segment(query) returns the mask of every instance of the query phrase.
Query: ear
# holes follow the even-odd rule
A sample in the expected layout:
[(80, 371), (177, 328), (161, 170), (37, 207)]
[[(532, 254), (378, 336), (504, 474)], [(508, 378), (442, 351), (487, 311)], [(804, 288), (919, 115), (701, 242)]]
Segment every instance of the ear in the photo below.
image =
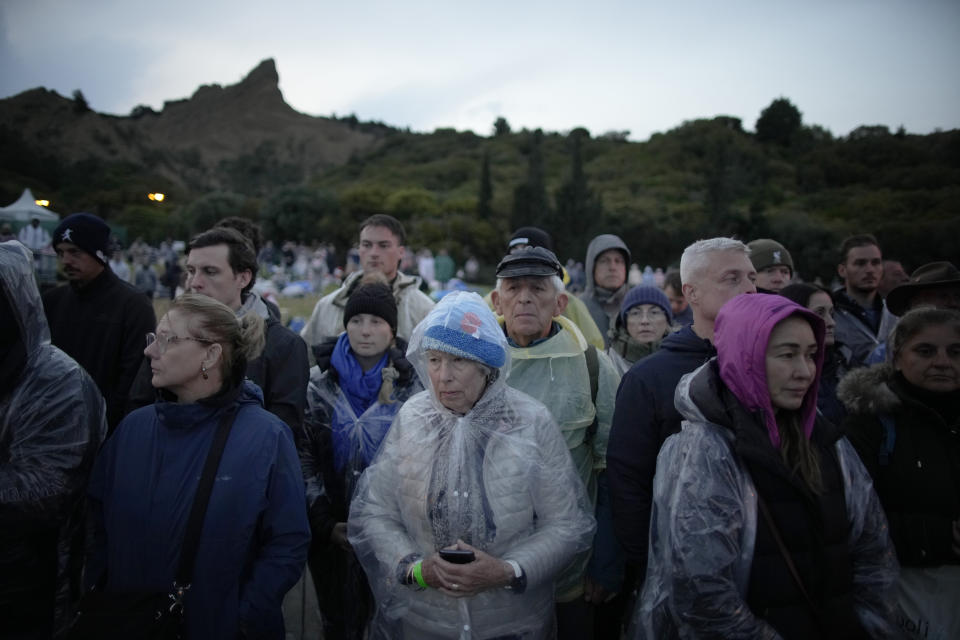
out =
[(846, 280), (846, 268), (845, 263), (841, 263), (837, 265), (837, 272), (839, 276), (842, 280)]
[(695, 303), (699, 304), (699, 292), (696, 286), (691, 283), (683, 283), (681, 287), (684, 298), (689, 303)]
[(209, 345), (208, 345), (206, 357), (204, 358), (203, 363), (208, 370), (215, 368), (221, 363), (222, 355), (222, 345), (218, 343), (214, 343)]
[(240, 285), (241, 290), (245, 288), (252, 280), (252, 273), (248, 270), (244, 270), (238, 274), (241, 286)]
[(558, 295), (556, 303), (555, 310), (553, 317), (561, 316), (567, 306), (569, 301), (569, 297), (567, 293), (563, 292)]
[(496, 288), (491, 291), (491, 300), (495, 311), (497, 315), (503, 315), (500, 306), (500, 297), (499, 292)]

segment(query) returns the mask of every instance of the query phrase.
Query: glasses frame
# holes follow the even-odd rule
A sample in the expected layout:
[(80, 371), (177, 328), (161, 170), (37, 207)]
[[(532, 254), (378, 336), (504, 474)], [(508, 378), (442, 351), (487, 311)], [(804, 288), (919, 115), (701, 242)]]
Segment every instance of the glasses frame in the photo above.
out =
[(662, 318), (668, 318), (667, 314), (658, 306), (645, 310), (638, 306), (632, 308), (627, 312), (626, 317), (628, 319), (635, 319), (640, 320), (645, 319), (654, 320)]
[(216, 344), (216, 341), (208, 339), (189, 336), (179, 336), (175, 334), (157, 334), (153, 332), (148, 332), (145, 336), (146, 348), (149, 348), (152, 344), (156, 343), (159, 354), (163, 355), (171, 343), (175, 344), (181, 341), (193, 341), (205, 344)]

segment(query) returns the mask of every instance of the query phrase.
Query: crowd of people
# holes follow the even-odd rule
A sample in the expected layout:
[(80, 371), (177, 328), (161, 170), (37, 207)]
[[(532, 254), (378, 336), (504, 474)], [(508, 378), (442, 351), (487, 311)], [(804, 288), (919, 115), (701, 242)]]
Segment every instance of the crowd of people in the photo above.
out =
[[(445, 286), (457, 273), (447, 252), (412, 254), (401, 222), (380, 213), (361, 222), (355, 251), (339, 266), (328, 249), (273, 248), (249, 219), (228, 217), (179, 247), (167, 242), (155, 256), (138, 240), (127, 250), (135, 269), (111, 255), (110, 226), (95, 216), (79, 212), (63, 219), (49, 238), (67, 283), (39, 294), (31, 248), (14, 238), (0, 244), (0, 508), (0, 636), (15, 638), (133, 637), (115, 616), (132, 594), (159, 594), (164, 605), (145, 624), (171, 623), (186, 638), (283, 638), (282, 599), (309, 568), (325, 638), (470, 639), (486, 640), (668, 638), (951, 638), (960, 635), (960, 273), (946, 260), (920, 266), (908, 275), (869, 234), (850, 236), (839, 249), (836, 291), (798, 280), (790, 251), (775, 239), (709, 238), (688, 245), (677, 270), (638, 269), (624, 240), (606, 233), (589, 241), (579, 286), (575, 262), (560, 263), (546, 230), (523, 226), (508, 239), (488, 296), (461, 290), (435, 300), (424, 292), (422, 276)], [(297, 333), (282, 322), (279, 308), (254, 285), (280, 264), (329, 288)], [(150, 298), (161, 284), (147, 282), (157, 260), (167, 264), (172, 301), (158, 321)]]

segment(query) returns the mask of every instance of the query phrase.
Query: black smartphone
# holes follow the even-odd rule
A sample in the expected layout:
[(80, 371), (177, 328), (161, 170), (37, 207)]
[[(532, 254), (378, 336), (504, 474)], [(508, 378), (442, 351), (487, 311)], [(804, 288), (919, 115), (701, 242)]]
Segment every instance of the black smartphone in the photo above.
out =
[(445, 561), (456, 564), (465, 564), (475, 561), (475, 556), (473, 550), (463, 549), (442, 549), (438, 551), (440, 556)]

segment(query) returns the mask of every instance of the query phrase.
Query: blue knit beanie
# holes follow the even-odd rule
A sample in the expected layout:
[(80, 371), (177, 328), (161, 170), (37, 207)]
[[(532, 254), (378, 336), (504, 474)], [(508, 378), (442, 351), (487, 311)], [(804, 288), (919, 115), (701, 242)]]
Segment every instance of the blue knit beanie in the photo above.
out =
[(454, 292), (443, 297), (440, 301), (422, 322), (425, 326), (421, 349), (441, 351), (476, 361), (498, 369), (504, 365), (506, 354), (502, 329), (493, 314), (480, 296), (472, 292)]
[(624, 298), (621, 307), (621, 320), (625, 325), (626, 321), (626, 316), (630, 309), (641, 304), (652, 304), (661, 307), (667, 317), (669, 326), (673, 324), (673, 316), (669, 300), (664, 292), (655, 286), (647, 286), (641, 285), (630, 289)]

